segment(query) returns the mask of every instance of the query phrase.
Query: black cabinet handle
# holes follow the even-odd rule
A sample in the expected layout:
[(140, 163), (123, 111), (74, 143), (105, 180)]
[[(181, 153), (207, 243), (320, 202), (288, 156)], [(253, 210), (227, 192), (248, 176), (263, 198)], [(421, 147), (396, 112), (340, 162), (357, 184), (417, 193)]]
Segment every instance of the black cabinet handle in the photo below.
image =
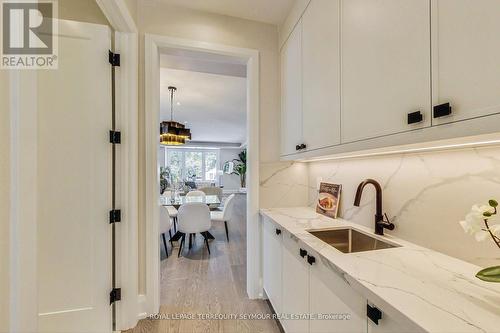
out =
[(300, 145), (296, 145), (296, 147), (295, 147), (297, 151), (301, 149), (301, 146)]
[(301, 248), (300, 247), (299, 253), (302, 258), (303, 258), (307, 255), (307, 251)]
[(304, 143), (300, 145), (300, 149), (303, 150), (301, 149), (306, 149), (307, 145), (306, 147), (306, 143), (305, 145)]
[(450, 103), (446, 103), (438, 105), (437, 105), (433, 107), (433, 117), (436, 118), (437, 118), (449, 115), (452, 113), (452, 109)]
[(421, 112), (422, 111), (415, 111), (417, 112), (408, 113), (408, 121), (407, 119), (408, 124), (412, 124), (421, 122), (423, 120), (423, 116)]
[(316, 261), (314, 256), (307, 255), (307, 262), (311, 265), (315, 263), (315, 261)]
[(281, 230), (277, 228), (275, 229), (276, 235), (280, 235), (281, 234)]
[(377, 325), (379, 324), (379, 320), (383, 319), (382, 318), (382, 313), (378, 308), (370, 306), (371, 305), (367, 304), (367, 316)]

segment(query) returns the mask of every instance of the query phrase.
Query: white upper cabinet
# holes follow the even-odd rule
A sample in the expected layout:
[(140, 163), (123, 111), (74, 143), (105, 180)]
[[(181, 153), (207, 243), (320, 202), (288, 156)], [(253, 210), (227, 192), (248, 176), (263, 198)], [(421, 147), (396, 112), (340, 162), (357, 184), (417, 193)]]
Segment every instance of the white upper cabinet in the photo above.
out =
[[(431, 104), (430, 87), (430, 5), (428, 0), (343, 0), (341, 16), (342, 28), (342, 142), (349, 142), (401, 132), (431, 125), (430, 110)], [(408, 125), (408, 113), (421, 112), (423, 120)]]
[(303, 142), (306, 146), (305, 150), (317, 149), (332, 145), (340, 144), (340, 45), (339, 40), (340, 36), (339, 29), (339, 0), (312, 0), (302, 18), (302, 84)]
[(487, 115), (500, 112), (500, 0), (433, 0), (432, 12), (433, 16), (432, 25), (433, 29), (433, 104), (437, 105), (450, 102), (452, 115), (433, 118), (433, 124), (439, 124)]
[(297, 152), (296, 146), (302, 144), (302, 73), (301, 69), (302, 59), (301, 37), (302, 31), (302, 24), (300, 20), (290, 35), (283, 47), (280, 54), (281, 64), (281, 124), (281, 154), (284, 155), (292, 154)]
[(311, 0), (283, 46), (281, 53), (282, 103), (282, 159), (305, 159), (351, 152), (500, 132), (500, 25), (500, 0)]

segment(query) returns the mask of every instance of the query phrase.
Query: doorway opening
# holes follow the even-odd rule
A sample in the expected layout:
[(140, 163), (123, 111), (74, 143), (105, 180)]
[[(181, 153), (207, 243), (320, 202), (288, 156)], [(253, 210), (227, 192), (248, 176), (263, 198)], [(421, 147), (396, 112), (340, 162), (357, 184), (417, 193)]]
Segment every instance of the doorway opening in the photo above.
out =
[[(146, 34), (145, 42), (146, 126), (147, 139), (146, 146), (146, 231), (146, 296), (149, 313), (219, 313), (223, 311), (229, 313), (251, 311), (261, 313), (270, 311), (262, 297), (262, 287), (260, 281), (260, 227), (258, 221), (259, 170), (258, 113), (258, 51)], [(209, 216), (212, 226), (205, 231), (216, 239), (205, 240), (204, 231), (183, 232), (180, 214), (186, 204), (186, 193), (200, 190), (208, 197), (221, 198), (204, 204), (213, 210)], [(180, 146), (160, 146), (160, 123), (165, 120), (180, 122), (191, 131), (191, 140)], [(170, 229), (160, 228), (165, 205), (177, 208), (177, 218)], [(232, 199), (233, 213), (227, 224), (221, 216), (230, 197)], [(168, 87), (176, 87), (174, 101)], [(246, 176), (231, 173), (240, 173), (246, 165)], [(167, 236), (163, 243), (161, 232)], [(166, 259), (165, 244), (169, 255)], [(173, 236), (170, 243), (169, 230)], [(191, 304), (187, 308), (181, 304)]]

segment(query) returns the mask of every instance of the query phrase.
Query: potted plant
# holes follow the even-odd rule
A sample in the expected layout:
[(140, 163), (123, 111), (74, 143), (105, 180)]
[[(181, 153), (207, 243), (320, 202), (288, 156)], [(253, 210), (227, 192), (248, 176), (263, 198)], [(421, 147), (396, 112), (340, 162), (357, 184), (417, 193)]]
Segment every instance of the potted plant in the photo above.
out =
[[(500, 248), (500, 225), (498, 219), (495, 219), (497, 213), (498, 201), (491, 199), (493, 200), (489, 200), (488, 205), (474, 205), (469, 213), (466, 215), (465, 220), (459, 222), (465, 232), (475, 237), (476, 241), (483, 241), (488, 238), (491, 238), (496, 245)], [(483, 281), (500, 283), (500, 266), (492, 266), (479, 271), (475, 276)]]
[(247, 159), (247, 153), (246, 149), (244, 150), (238, 154), (239, 159), (233, 159), (234, 167), (233, 165), (233, 170), (232, 174), (234, 174), (239, 175), (240, 179), (241, 187), (244, 188), (246, 187), (246, 179), (247, 163), (246, 165)]

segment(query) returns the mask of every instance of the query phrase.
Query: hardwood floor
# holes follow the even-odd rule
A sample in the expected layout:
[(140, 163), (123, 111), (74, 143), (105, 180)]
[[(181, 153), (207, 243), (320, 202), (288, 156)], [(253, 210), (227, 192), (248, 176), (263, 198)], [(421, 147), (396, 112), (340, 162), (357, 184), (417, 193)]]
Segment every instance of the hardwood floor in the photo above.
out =
[[(229, 225), (229, 242), (227, 242), (223, 222), (212, 225), (211, 233), (215, 236), (215, 240), (210, 241), (211, 255), (209, 256), (201, 235), (197, 235), (192, 249), (188, 251), (187, 240), (181, 257), (177, 258), (178, 245), (175, 241), (173, 251), (168, 243), (170, 258), (166, 259), (163, 245), (161, 255), (161, 305), (160, 313), (171, 316), (176, 315), (190, 314), (196, 317), (200, 314), (206, 315), (215, 314), (227, 315), (232, 314), (270, 314), (271, 311), (265, 300), (249, 300), (246, 293), (246, 228), (243, 208), (239, 204), (235, 218)], [(280, 332), (278, 326), (274, 320), (247, 320), (243, 319), (217, 320), (206, 320), (196, 319), (173, 320), (161, 319), (156, 320), (146, 319), (140, 321), (136, 328), (126, 332), (128, 333), (205, 332)]]

